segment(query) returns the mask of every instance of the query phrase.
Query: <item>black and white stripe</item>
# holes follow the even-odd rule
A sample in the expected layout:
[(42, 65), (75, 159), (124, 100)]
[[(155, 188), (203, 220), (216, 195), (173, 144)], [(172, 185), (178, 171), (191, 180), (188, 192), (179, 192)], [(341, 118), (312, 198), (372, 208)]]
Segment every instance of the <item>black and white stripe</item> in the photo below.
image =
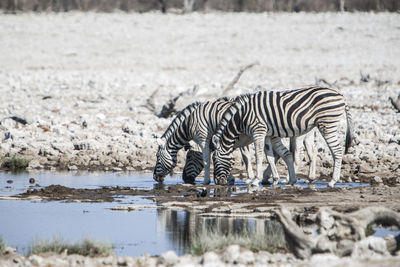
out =
[[(348, 107), (342, 94), (333, 89), (317, 87), (306, 88), (288, 91), (262, 91), (252, 94), (238, 96), (235, 100), (236, 104), (231, 106), (224, 114), (213, 140), (214, 145), (217, 149), (214, 156), (214, 175), (216, 179), (224, 179), (226, 174), (230, 172), (232, 158), (233, 144), (240, 134), (245, 134), (252, 137), (255, 143), (257, 172), (253, 184), (257, 184), (262, 175), (262, 155), (264, 144), (270, 145), (271, 141), (270, 137), (293, 137), (305, 134), (315, 127), (317, 127), (328, 144), (334, 160), (334, 169), (332, 179), (328, 185), (333, 186), (339, 180), (342, 158), (342, 147), (339, 142), (340, 133), (338, 129), (341, 116), (346, 113), (347, 120), (346, 143), (346, 153), (351, 144), (352, 122)], [(273, 154), (268, 152), (267, 158), (272, 168), (273, 176), (276, 171)], [(290, 176), (290, 183), (295, 183), (295, 176)]]
[(183, 178), (184, 183), (188, 183), (192, 184), (195, 182), (195, 178), (200, 174), (204, 167), (203, 156), (202, 152), (200, 148), (197, 144), (192, 144), (186, 148), (185, 146), (185, 150), (187, 151), (186, 155), (186, 159), (182, 175), (182, 180)]
[[(220, 120), (225, 111), (235, 104), (235, 103), (225, 98), (212, 101), (208, 101), (196, 106), (196, 108), (185, 119), (181, 120), (179, 126), (174, 120), (171, 124), (178, 125), (167, 127), (168, 134), (164, 134), (164, 137), (158, 140), (159, 144), (157, 155), (157, 159), (153, 177), (156, 181), (162, 181), (167, 174), (171, 172), (176, 165), (178, 151), (192, 140), (199, 145), (202, 154), (204, 170), (204, 184), (210, 184), (210, 142), (212, 137), (219, 125)], [(246, 166), (247, 174), (250, 179), (254, 178), (253, 170), (250, 164), (250, 150), (246, 147), (252, 140), (247, 136), (241, 135), (235, 147), (239, 147)], [(201, 172), (202, 167), (199, 165), (194, 169), (196, 172), (186, 173), (186, 178), (194, 180), (197, 171)], [(233, 177), (229, 175), (224, 179), (214, 181), (219, 184), (233, 183)]]
[(210, 141), (213, 134), (219, 125), (219, 121), (224, 111), (230, 107), (233, 103), (224, 98), (213, 101), (209, 101), (196, 105), (195, 109), (190, 112), (189, 116), (185, 116), (184, 120), (179, 120), (180, 123), (175, 123), (179, 121), (175, 119), (168, 128), (168, 134), (164, 134), (164, 137), (158, 140), (159, 144), (157, 155), (157, 159), (153, 177), (155, 180), (160, 181), (176, 166), (177, 156), (178, 151), (192, 140), (199, 145), (201, 149), (205, 171), (204, 176), (204, 183), (207, 184), (210, 182), (209, 168), (210, 150)]
[[(163, 181), (166, 175), (168, 175), (176, 165), (176, 154), (175, 157), (175, 162), (172, 157), (169, 153), (165, 153), (163, 148), (165, 147), (166, 142), (170, 137), (177, 129), (190, 115), (201, 103), (199, 102), (194, 102), (183, 109), (176, 115), (162, 136), (162, 137), (157, 139), (158, 146), (158, 150), (156, 155), (157, 157), (157, 162), (153, 174), (153, 179), (159, 182)], [(189, 145), (187, 141), (186, 145)]]

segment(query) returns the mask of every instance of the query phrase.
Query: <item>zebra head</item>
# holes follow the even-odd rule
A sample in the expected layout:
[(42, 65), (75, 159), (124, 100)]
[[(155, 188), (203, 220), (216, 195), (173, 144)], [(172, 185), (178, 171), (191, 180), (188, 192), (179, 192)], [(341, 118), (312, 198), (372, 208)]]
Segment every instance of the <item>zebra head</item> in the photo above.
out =
[(230, 175), (231, 169), (233, 162), (233, 157), (232, 152), (225, 152), (220, 149), (217, 149), (213, 154), (212, 159), (213, 157), (214, 169), (214, 180), (215, 184), (219, 184), (223, 185), (227, 184)]
[(165, 138), (161, 139), (157, 139), (158, 146), (158, 150), (156, 155), (157, 159), (156, 158), (156, 163), (153, 174), (153, 179), (158, 182), (163, 182), (164, 178), (169, 174), (176, 165), (177, 161), (176, 154), (178, 153), (171, 151), (169, 151), (166, 142)]

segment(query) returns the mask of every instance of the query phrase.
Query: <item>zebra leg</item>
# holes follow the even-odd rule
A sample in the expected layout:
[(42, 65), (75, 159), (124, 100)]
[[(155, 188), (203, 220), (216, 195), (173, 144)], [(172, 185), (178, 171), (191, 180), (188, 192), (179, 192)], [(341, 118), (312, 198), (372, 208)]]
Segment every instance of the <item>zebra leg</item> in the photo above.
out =
[(297, 181), (295, 172), (293, 156), (291, 152), (284, 146), (281, 140), (281, 138), (275, 137), (270, 139), (273, 146), (274, 151), (281, 157), (282, 157), (286, 164), (288, 168), (289, 176), (289, 184), (293, 185)]
[(203, 158), (204, 168), (204, 179), (203, 184), (206, 185), (210, 184), (210, 151), (209, 146), (207, 142), (205, 142), (201, 144)]
[[(253, 186), (258, 187), (259, 182), (262, 175), (262, 167), (264, 152), (264, 143), (265, 143), (267, 139), (270, 143), (269, 138), (265, 138), (265, 135), (256, 135), (255, 133), (254, 140), (255, 147), (256, 165), (256, 177), (252, 180), (250, 185)], [(267, 157), (268, 161), (273, 161), (273, 154), (272, 149), (269, 149), (271, 155), (269, 155), (270, 158)], [(271, 144), (268, 148), (272, 148)]]
[(227, 185), (234, 185), (235, 181), (235, 179), (233, 175), (231, 174), (233, 173), (230, 173), (227, 183)]
[(310, 165), (308, 175), (308, 181), (311, 182), (316, 179), (316, 160), (317, 158), (315, 142), (316, 132), (314, 129), (314, 131), (306, 135), (303, 141), (305, 149), (310, 160)]
[(273, 181), (273, 185), (276, 186), (278, 183), (280, 178), (275, 164), (275, 159), (272, 147), (273, 147), (271, 142), (270, 138), (265, 138), (264, 143), (265, 141), (264, 152), (267, 158), (267, 160), (271, 169)]
[(246, 169), (247, 175), (246, 183), (248, 184), (254, 179), (254, 175), (253, 170), (251, 164), (251, 153), (248, 145), (243, 147), (240, 147), (240, 150), (244, 164)]
[[(271, 166), (269, 164), (268, 166), (264, 171), (263, 176), (263, 180), (261, 182), (262, 185), (268, 185), (270, 184), (268, 180), (271, 176), (272, 172)], [(276, 153), (274, 153), (274, 157), (275, 165), (280, 158), (280, 156)], [(266, 155), (267, 157), (267, 154)]]
[(335, 183), (340, 179), (341, 166), (342, 162), (342, 147), (339, 142), (338, 137), (338, 127), (335, 125), (331, 126), (322, 123), (318, 125), (318, 129), (319, 129), (329, 148), (333, 158), (334, 163), (332, 179), (329, 183), (329, 187), (334, 187)]

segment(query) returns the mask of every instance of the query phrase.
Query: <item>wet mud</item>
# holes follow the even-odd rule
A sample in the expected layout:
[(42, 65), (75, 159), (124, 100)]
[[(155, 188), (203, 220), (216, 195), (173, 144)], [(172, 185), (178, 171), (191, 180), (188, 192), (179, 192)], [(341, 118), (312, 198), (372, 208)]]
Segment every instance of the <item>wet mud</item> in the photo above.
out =
[(72, 188), (59, 185), (53, 185), (41, 188), (31, 188), (23, 193), (12, 196), (12, 198), (33, 200), (76, 202), (118, 202), (122, 196), (140, 196), (152, 200), (159, 206), (169, 208), (196, 210), (204, 213), (228, 215), (232, 214), (267, 213), (279, 207), (289, 208), (309, 213), (315, 211), (322, 206), (327, 206), (342, 212), (348, 212), (372, 205), (383, 206), (400, 211), (400, 186), (392, 179), (385, 179), (383, 183), (374, 183), (372, 179), (368, 181), (371, 186), (364, 187), (322, 188), (311, 188), (280, 186), (276, 188), (262, 187), (252, 193), (248, 193), (246, 186), (191, 185), (185, 184), (176, 184), (170, 185), (162, 184), (154, 184), (153, 188), (117, 187), (106, 186), (95, 189), (86, 189)]

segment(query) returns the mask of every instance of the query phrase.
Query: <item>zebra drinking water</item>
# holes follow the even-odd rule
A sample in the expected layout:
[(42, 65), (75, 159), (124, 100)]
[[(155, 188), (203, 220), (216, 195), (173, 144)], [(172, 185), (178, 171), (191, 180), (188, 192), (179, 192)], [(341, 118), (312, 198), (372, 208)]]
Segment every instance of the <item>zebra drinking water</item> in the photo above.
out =
[[(201, 148), (205, 173), (204, 174), (204, 184), (210, 184), (210, 141), (218, 126), (223, 113), (235, 103), (226, 98), (222, 98), (214, 101), (208, 101), (200, 104), (190, 105), (180, 112), (167, 129), (162, 138), (157, 140), (159, 145), (157, 153), (157, 158), (156, 165), (154, 169), (153, 178), (157, 181), (161, 182), (167, 174), (169, 174), (176, 165), (177, 159), (177, 152), (183, 147), (188, 145), (191, 140), (198, 144)], [(250, 156), (250, 152), (247, 145), (253, 141), (246, 135), (239, 135), (233, 146), (239, 147), (246, 166), (247, 174), (250, 179), (255, 178), (249, 160)], [(228, 174), (229, 178), (219, 180), (215, 182), (219, 184), (233, 183), (233, 177)], [(279, 147), (284, 147), (279, 138), (275, 138), (274, 147), (283, 150)], [(286, 160), (285, 155), (281, 155)]]
[[(286, 91), (260, 91), (255, 93), (238, 96), (235, 100), (236, 104), (226, 111), (221, 119), (220, 126), (213, 138), (213, 143), (216, 149), (214, 156), (214, 179), (225, 179), (231, 168), (232, 160), (233, 145), (239, 134), (245, 134), (253, 138), (256, 152), (256, 176), (251, 185), (258, 186), (262, 173), (262, 153), (264, 144), (268, 144), (268, 137), (293, 137), (305, 134), (315, 127), (319, 129), (331, 152), (334, 162), (334, 170), (329, 186), (333, 187), (335, 183), (339, 180), (342, 160), (342, 147), (339, 142), (338, 138), (341, 134), (338, 130), (341, 116), (346, 113), (347, 126), (345, 148), (345, 154), (352, 143), (352, 121), (349, 109), (345, 102), (344, 96), (337, 91), (329, 88), (312, 87), (308, 88)], [(275, 179), (276, 168), (272, 153), (268, 153), (267, 157)], [(296, 179), (291, 177), (289, 182), (294, 183)]]

